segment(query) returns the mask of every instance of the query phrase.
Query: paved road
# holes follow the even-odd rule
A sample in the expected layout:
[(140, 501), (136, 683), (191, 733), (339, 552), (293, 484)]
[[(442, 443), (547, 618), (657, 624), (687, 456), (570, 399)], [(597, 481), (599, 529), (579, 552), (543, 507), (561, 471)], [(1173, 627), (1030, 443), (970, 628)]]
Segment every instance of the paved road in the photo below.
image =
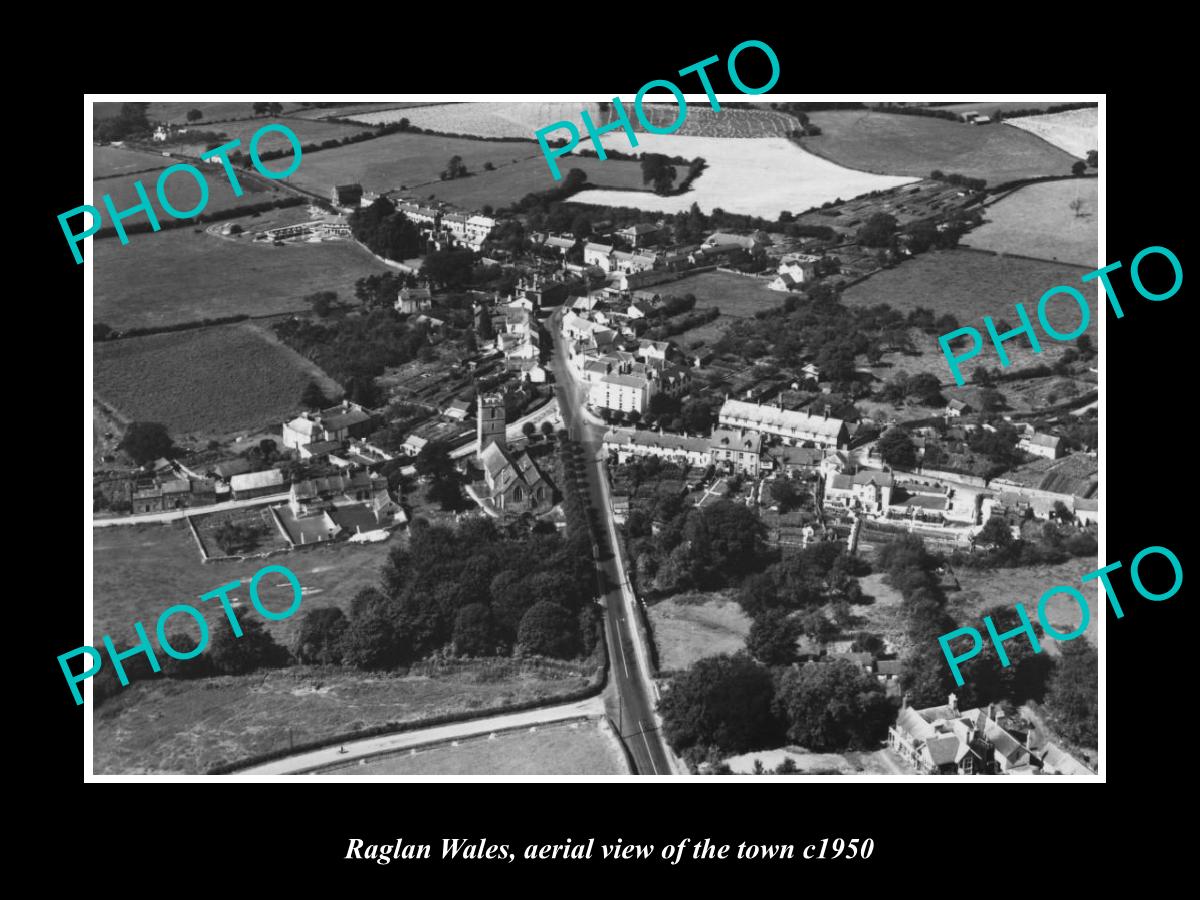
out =
[(611, 512), (601, 444), (604, 428), (589, 421), (582, 412), (584, 387), (576, 381), (566, 362), (565, 349), (558, 326), (560, 310), (547, 325), (554, 338), (555, 351), (551, 365), (556, 379), (560, 411), (573, 439), (581, 443), (585, 451), (586, 475), (590, 505), (598, 512), (602, 532), (592, 537), (599, 550), (598, 570), (601, 574), (605, 607), (612, 688), (609, 715), (619, 727), (640, 775), (672, 775), (682, 771), (661, 735), (655, 709), (657, 697), (650, 673), (647, 649), (640, 630), (634, 596), (630, 588), (618, 547), (616, 528)]
[(189, 515), (202, 515), (229, 510), (256, 506), (285, 503), (289, 498), (289, 493), (284, 492), (241, 500), (232, 500), (212, 505), (173, 510), (160, 513), (147, 513), (106, 518), (93, 518), (92, 523), (93, 527), (102, 527), (122, 525), (133, 525), (158, 522), (159, 523), (182, 519)]
[(597, 718), (605, 713), (602, 697), (594, 697), (583, 701), (495, 716), (361, 740), (300, 754), (238, 771), (234, 775), (278, 775), (301, 774), (333, 765), (343, 765), (348, 761), (406, 749), (517, 728), (533, 727), (582, 717)]

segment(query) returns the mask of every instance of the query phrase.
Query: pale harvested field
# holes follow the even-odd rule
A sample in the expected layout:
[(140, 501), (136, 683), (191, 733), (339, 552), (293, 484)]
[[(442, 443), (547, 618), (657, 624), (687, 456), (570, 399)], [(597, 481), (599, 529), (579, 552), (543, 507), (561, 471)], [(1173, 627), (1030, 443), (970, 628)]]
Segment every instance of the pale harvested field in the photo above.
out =
[(490, 739), (486, 736), (461, 740), (455, 745), (447, 744), (366, 759), (362, 763), (322, 770), (321, 774), (346, 776), (447, 775), (539, 776), (552, 775), (629, 775), (622, 750), (607, 728), (597, 720), (505, 733)]
[(732, 597), (732, 591), (713, 594), (691, 594), (664, 600), (649, 607), (649, 612), (659, 653), (660, 670), (665, 671), (683, 670), (699, 659), (724, 653), (733, 653), (744, 648), (751, 621)]
[(1045, 115), (1022, 117), (1011, 120), (1007, 124), (1038, 136), (1054, 146), (1082, 159), (1086, 157), (1088, 151), (1098, 149), (1098, 108), (1087, 108)]
[[(848, 169), (806, 151), (783, 137), (746, 139), (640, 134), (635, 152), (653, 152), (688, 158), (703, 157), (709, 165), (686, 194), (665, 197), (646, 192), (583, 191), (571, 198), (575, 202), (669, 212), (687, 211), (696, 202), (705, 213), (720, 208), (730, 212), (776, 219), (782, 209), (800, 213), (838, 198), (847, 199), (878, 190), (884, 190), (918, 180), (912, 177), (880, 175)], [(625, 132), (612, 132), (603, 136), (605, 147), (631, 152)], [(560, 157), (559, 168), (569, 168), (570, 156)]]
[[(108, 146), (93, 146), (93, 173), (95, 178), (102, 178), (151, 169), (161, 169), (173, 163), (172, 159), (146, 152)], [(153, 178), (155, 173), (150, 173), (149, 177)]]
[[(986, 208), (986, 223), (967, 234), (962, 243), (972, 248), (1022, 255), (1092, 267), (1099, 265), (1098, 248), (1098, 179), (1072, 179), (1027, 185)], [(1077, 199), (1083, 203), (1078, 215), (1067, 205)]]

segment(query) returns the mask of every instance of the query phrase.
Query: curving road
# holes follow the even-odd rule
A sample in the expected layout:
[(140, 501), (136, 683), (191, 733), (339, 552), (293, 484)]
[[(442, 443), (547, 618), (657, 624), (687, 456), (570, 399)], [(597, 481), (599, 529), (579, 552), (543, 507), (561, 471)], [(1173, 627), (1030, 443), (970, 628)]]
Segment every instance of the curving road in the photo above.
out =
[(601, 523), (600, 533), (592, 536), (598, 551), (596, 562), (606, 614), (606, 637), (610, 654), (611, 692), (608, 698), (610, 719), (616, 724), (633, 757), (639, 775), (674, 775), (685, 771), (673, 756), (659, 730), (660, 723), (655, 711), (657, 692), (651, 676), (647, 650), (633, 594), (624, 567), (610, 501), (602, 447), (603, 424), (595, 424), (584, 410), (585, 387), (577, 381), (566, 361), (564, 345), (559, 327), (560, 309), (552, 316), (548, 326), (554, 338), (554, 352), (551, 367), (555, 377), (561, 414), (571, 437), (583, 446), (588, 498)]

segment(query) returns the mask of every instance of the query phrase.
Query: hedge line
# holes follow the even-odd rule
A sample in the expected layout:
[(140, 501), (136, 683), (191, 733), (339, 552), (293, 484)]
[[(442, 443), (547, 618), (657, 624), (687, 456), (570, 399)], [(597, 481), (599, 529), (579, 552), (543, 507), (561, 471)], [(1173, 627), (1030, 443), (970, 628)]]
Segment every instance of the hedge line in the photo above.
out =
[[(203, 223), (243, 217), (272, 210), (305, 204), (310, 202), (304, 197), (289, 196), (281, 199), (220, 210), (210, 213), (203, 213), (187, 219), (177, 219), (165, 217), (159, 219), (160, 231)], [(133, 223), (125, 227), (124, 230), (127, 235), (155, 232), (147, 220)], [(93, 235), (96, 239), (117, 237), (117, 232), (114, 227), (104, 226)]]
[(107, 341), (165, 333), (183, 331), (219, 325), (238, 323), (247, 320), (252, 317), (244, 313), (230, 316), (202, 319), (169, 325), (130, 329), (122, 331), (114, 330), (102, 339)]
[(549, 702), (542, 700), (532, 700), (495, 707), (485, 710), (469, 710), (406, 723), (387, 723), (312, 741), (252, 756), (236, 762), (219, 764), (210, 768), (206, 774), (215, 775), (229, 774), (241, 769), (263, 764), (291, 756), (353, 741), (433, 727), (529, 710), (545, 706), (576, 702), (598, 695), (606, 685), (609, 661), (604, 641), (599, 641), (602, 657), (598, 675), (593, 676), (592, 683), (585, 687), (556, 698)]

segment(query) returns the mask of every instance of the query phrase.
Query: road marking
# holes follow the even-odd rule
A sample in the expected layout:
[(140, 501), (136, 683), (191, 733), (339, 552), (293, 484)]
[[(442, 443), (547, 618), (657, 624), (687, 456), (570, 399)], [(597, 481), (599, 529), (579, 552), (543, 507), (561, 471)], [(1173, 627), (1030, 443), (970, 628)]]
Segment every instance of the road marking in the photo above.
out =
[(623, 648), (623, 643), (621, 639), (620, 631), (618, 628), (618, 633), (615, 635), (621, 657), (624, 670), (627, 678), (631, 677), (630, 676)]
[(652, 751), (647, 738), (644, 723), (639, 719), (639, 726), (652, 768), (654, 774), (658, 774)]

